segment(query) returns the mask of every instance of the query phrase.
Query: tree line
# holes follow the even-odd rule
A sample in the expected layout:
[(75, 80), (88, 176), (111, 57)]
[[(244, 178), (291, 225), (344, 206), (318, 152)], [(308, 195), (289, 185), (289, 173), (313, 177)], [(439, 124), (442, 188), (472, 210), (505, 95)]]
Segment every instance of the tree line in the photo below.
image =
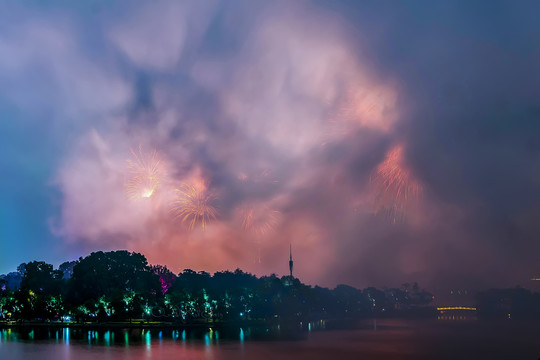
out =
[(0, 319), (24, 320), (96, 322), (137, 320), (142, 321), (190, 322), (207, 321), (280, 320), (284, 319), (305, 320), (392, 315), (405, 313), (424, 308), (432, 303), (433, 296), (428, 292), (419, 288), (417, 284), (383, 290), (372, 287), (361, 290), (345, 285), (339, 285), (333, 289), (302, 284), (299, 279), (287, 276), (281, 277), (274, 275), (258, 277), (240, 270), (216, 272), (212, 275), (206, 272), (186, 269), (176, 275), (165, 266), (149, 264), (143, 255), (135, 252), (121, 251), (102, 252), (98, 251), (78, 260), (64, 263), (57, 269), (43, 261), (35, 261), (21, 264), (15, 272), (0, 277)]

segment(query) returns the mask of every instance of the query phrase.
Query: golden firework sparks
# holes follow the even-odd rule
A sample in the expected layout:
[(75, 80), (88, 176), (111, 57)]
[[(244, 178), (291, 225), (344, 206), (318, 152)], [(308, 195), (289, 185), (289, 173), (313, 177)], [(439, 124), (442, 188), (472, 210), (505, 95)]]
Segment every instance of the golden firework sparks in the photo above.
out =
[(127, 160), (129, 173), (129, 178), (126, 184), (126, 192), (129, 198), (134, 199), (143, 199), (152, 197), (156, 192), (159, 186), (161, 177), (160, 170), (160, 160), (158, 152), (155, 150), (149, 154), (144, 153), (141, 146), (139, 146), (138, 151), (130, 150), (132, 158)]
[(198, 181), (189, 184), (185, 183), (179, 188), (175, 190), (177, 196), (173, 203), (171, 210), (173, 214), (176, 218), (181, 219), (182, 223), (189, 222), (189, 229), (194, 229), (195, 226), (200, 223), (203, 230), (205, 230), (208, 223), (212, 220), (216, 218), (217, 210), (212, 204), (215, 199), (214, 194), (210, 192), (204, 182), (205, 181)]
[(280, 222), (281, 214), (279, 211), (273, 210), (266, 205), (260, 206), (249, 205), (243, 207), (240, 209), (242, 216), (242, 227), (245, 231), (250, 232), (258, 236), (264, 236), (274, 231), (276, 227)]

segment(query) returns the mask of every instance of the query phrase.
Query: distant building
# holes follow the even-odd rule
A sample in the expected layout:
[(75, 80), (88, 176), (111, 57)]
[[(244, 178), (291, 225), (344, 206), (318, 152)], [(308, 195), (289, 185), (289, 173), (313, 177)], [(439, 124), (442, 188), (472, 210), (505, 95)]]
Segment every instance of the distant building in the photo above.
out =
[(289, 266), (291, 280), (293, 277), (293, 267), (292, 250), (292, 243), (290, 246), (290, 255)]
[(290, 249), (289, 268), (289, 276), (284, 276), (282, 279), (283, 284), (286, 286), (292, 286), (294, 282), (293, 271), (293, 266), (294, 264), (292, 256), (292, 245), (290, 245)]

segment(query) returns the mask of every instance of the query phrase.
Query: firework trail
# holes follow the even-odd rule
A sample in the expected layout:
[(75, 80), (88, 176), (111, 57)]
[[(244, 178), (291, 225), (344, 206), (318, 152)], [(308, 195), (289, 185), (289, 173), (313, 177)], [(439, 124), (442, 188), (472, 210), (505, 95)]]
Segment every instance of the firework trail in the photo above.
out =
[(211, 203), (215, 200), (215, 196), (207, 188), (203, 180), (201, 182), (189, 184), (185, 183), (179, 188), (175, 190), (177, 196), (172, 205), (171, 211), (176, 218), (181, 219), (182, 223), (188, 222), (191, 230), (198, 224), (200, 224), (204, 232), (208, 223), (212, 220), (216, 218), (217, 210)]
[(149, 198), (153, 196), (159, 187), (161, 175), (160, 172), (160, 163), (161, 161), (156, 150), (149, 154), (144, 153), (140, 145), (137, 152), (130, 148), (132, 158), (127, 160), (129, 172), (130, 176), (126, 184), (126, 192), (129, 198), (134, 199), (140, 199)]
[[(238, 219), (242, 229), (249, 234), (257, 249), (257, 253), (255, 261), (261, 263), (261, 239), (274, 232), (281, 220), (281, 213), (258, 201), (248, 201), (237, 208)], [(257, 198), (271, 196), (273, 191), (273, 186), (278, 183), (277, 179), (273, 178), (268, 170), (264, 170), (250, 175), (243, 173), (238, 176), (238, 179), (242, 185), (243, 192), (245, 198)]]
[(399, 145), (393, 148), (388, 152), (384, 161), (377, 167), (375, 175), (370, 179), (375, 188), (374, 205), (374, 211), (377, 213), (383, 213), (390, 217), (393, 223), (402, 222), (406, 216), (406, 213), (409, 207), (417, 202), (422, 194), (423, 190), (422, 186), (414, 177), (409, 169), (404, 165), (403, 156), (403, 147)]
[(253, 241), (256, 246), (257, 253), (254, 261), (260, 263), (261, 263), (261, 239), (274, 232), (281, 219), (281, 212), (270, 209), (267, 205), (257, 206), (250, 204), (240, 208), (239, 211), (241, 216), (242, 228), (245, 232), (253, 235)]
[[(241, 215), (242, 221), (242, 228), (246, 231), (258, 236), (262, 236), (266, 235), (274, 230), (280, 220), (280, 212), (272, 209), (263, 204), (255, 202), (249, 202), (238, 208)], [(241, 174), (237, 177), (243, 185), (244, 193), (249, 199), (250, 195), (259, 196), (262, 194), (268, 194), (272, 191), (271, 186), (277, 183), (268, 170), (263, 171), (251, 176), (245, 174)]]
[(265, 236), (273, 232), (279, 223), (281, 218), (281, 214), (279, 211), (273, 210), (266, 206), (265, 205), (256, 207), (257, 206), (245, 206), (240, 209), (242, 216), (242, 227), (244, 231), (249, 232), (257, 236)]

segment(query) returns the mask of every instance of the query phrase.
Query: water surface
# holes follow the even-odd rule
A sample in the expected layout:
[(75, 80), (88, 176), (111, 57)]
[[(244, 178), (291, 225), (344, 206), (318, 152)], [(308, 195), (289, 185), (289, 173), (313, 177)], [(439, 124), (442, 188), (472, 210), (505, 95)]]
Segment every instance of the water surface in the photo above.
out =
[(99, 330), (55, 328), (0, 329), (0, 359), (4, 360), (50, 360), (74, 359), (78, 360), (139, 359), (246, 359), (266, 360), (279, 359), (408, 359), (540, 359), (540, 325), (533, 322), (499, 321), (455, 321), (417, 320), (370, 320), (361, 324), (361, 328), (352, 330), (315, 330), (292, 334), (278, 329), (250, 328), (212, 329), (129, 329)]

